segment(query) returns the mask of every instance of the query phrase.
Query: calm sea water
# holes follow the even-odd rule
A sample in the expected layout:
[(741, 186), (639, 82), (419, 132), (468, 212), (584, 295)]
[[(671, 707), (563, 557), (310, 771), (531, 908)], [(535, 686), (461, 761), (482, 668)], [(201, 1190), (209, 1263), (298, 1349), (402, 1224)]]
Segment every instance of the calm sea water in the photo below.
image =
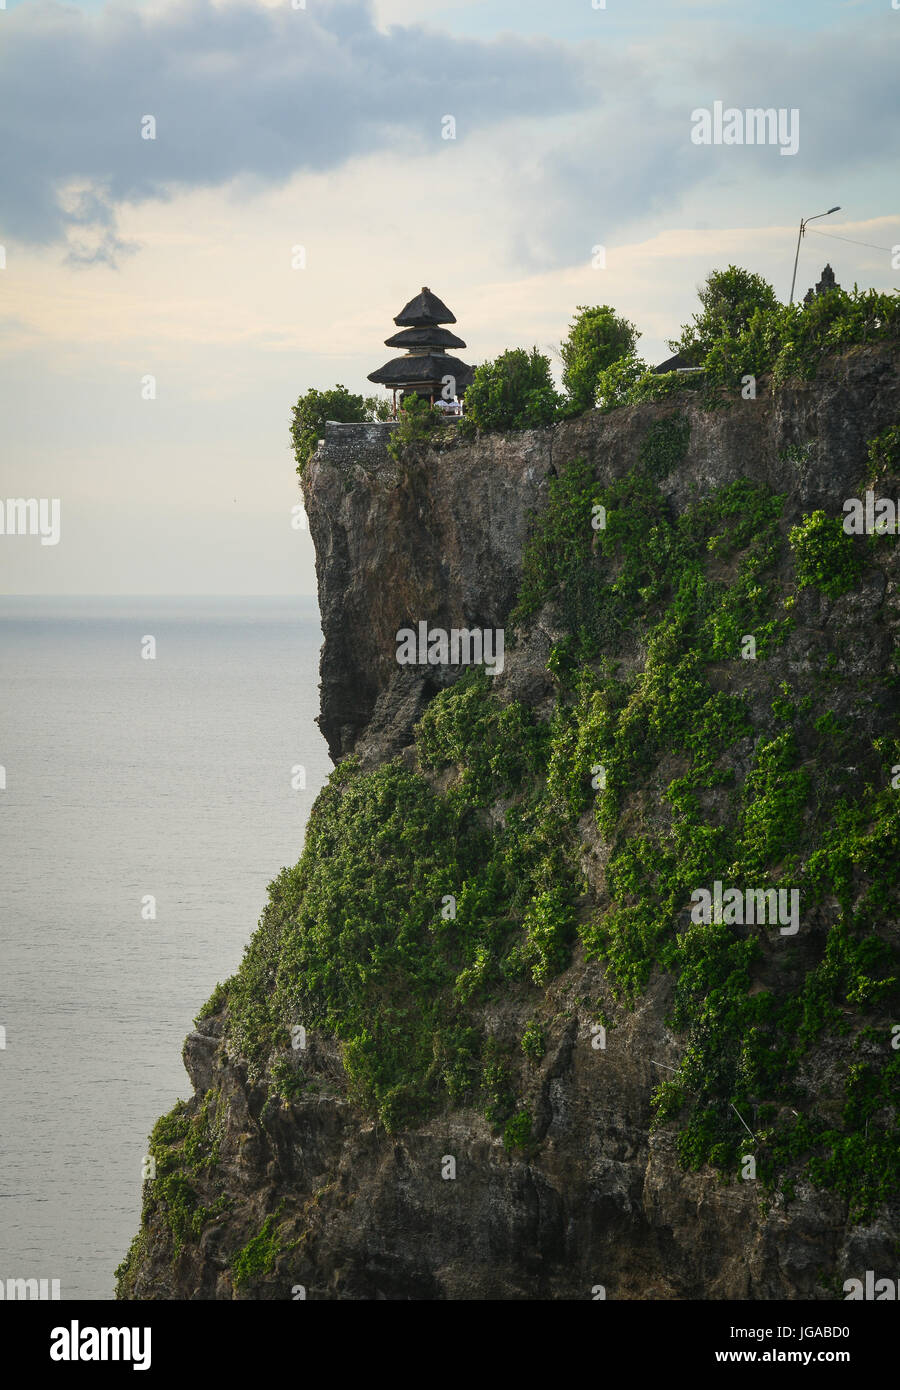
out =
[[(235, 971), (278, 869), (299, 857), (308, 810), (331, 765), (317, 725), (320, 632), (316, 604), (310, 599), (49, 599), (0, 597), (0, 758), (7, 785), (0, 793), (0, 1021), (7, 1033), (0, 1068), (0, 1277), (59, 1278), (62, 1297), (111, 1298), (116, 1268), (138, 1226), (142, 1159), (151, 1125), (191, 1088), (180, 1059), (182, 1040), (214, 985)], [(156, 637), (156, 660), (141, 659), (142, 637)], [(291, 790), (292, 767), (306, 768), (306, 790)], [(146, 896), (156, 898), (156, 920), (141, 917)]]

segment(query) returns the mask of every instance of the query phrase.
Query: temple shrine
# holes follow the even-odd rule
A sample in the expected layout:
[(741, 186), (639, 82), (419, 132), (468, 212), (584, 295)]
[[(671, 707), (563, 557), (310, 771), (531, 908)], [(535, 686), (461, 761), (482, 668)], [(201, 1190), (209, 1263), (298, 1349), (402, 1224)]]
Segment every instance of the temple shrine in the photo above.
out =
[(443, 325), (456, 323), (455, 317), (443, 302), (425, 286), (418, 295), (408, 302), (394, 320), (400, 331), (385, 340), (386, 347), (406, 349), (404, 355), (393, 358), (382, 367), (368, 375), (368, 380), (392, 390), (395, 416), (397, 408), (397, 391), (401, 392), (400, 405), (410, 393), (425, 398), (432, 404), (445, 402), (451, 409), (457, 400), (460, 404), (473, 377), (473, 368), (448, 352), (452, 348), (465, 348), (466, 343)]
[(824, 294), (842, 287), (836, 283), (834, 272), (830, 264), (825, 264), (820, 281), (808, 291), (804, 299), (804, 305), (808, 305)]

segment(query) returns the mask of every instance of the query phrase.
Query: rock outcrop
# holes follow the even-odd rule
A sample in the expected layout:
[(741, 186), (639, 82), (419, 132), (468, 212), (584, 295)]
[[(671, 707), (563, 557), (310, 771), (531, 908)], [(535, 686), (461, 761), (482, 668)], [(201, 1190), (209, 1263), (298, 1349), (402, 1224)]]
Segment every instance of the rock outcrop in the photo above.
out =
[[(601, 1285), (610, 1299), (833, 1299), (845, 1278), (896, 1273), (898, 1201), (883, 1202), (860, 1223), (839, 1193), (800, 1180), (793, 1193), (764, 1196), (756, 1183), (682, 1167), (672, 1126), (653, 1124), (651, 1094), (680, 1061), (684, 1043), (669, 1027), (673, 981), (657, 968), (634, 1008), (616, 1001), (604, 966), (575, 947), (570, 963), (540, 994), (543, 1054), (521, 1058), (517, 1086), (532, 1118), (532, 1141), (521, 1149), (507, 1146), (472, 1098), (389, 1134), (348, 1086), (339, 1043), (319, 1029), (286, 1054), (299, 1079), (287, 1096), (228, 1033), (228, 1001), (214, 999), (184, 1046), (195, 1098), (169, 1120), (172, 1161), (146, 1189), (143, 1226), (120, 1273), (120, 1296), (148, 1298), (501, 1299), (592, 1299)], [(354, 451), (351, 432), (320, 445), (303, 486), (316, 555), (323, 631), (321, 727), (336, 762), (354, 752), (369, 769), (397, 756), (414, 765), (413, 730), (436, 693), (457, 675), (446, 668), (397, 668), (396, 630), (424, 619), (435, 627), (504, 628), (519, 592), (525, 543), (552, 480), (574, 458), (586, 459), (601, 489), (633, 467), (649, 427), (673, 413), (669, 403), (587, 415), (547, 430), (458, 441), (397, 464), (372, 432)], [(884, 348), (832, 359), (816, 380), (711, 411), (679, 405), (691, 425), (688, 453), (660, 485), (674, 515), (728, 482), (746, 477), (786, 496), (785, 526), (819, 508), (834, 516), (865, 480), (867, 440), (900, 421), (900, 361)], [(795, 629), (759, 675), (740, 669), (734, 677), (764, 723), (773, 680), (800, 682), (831, 651), (838, 675), (851, 684), (886, 669), (898, 637), (896, 552), (886, 551), (852, 592), (832, 601), (810, 587), (797, 597)], [(520, 633), (494, 689), (545, 716), (555, 695), (547, 660), (559, 635), (550, 608)], [(519, 1038), (535, 1010), (534, 990), (513, 989), (478, 1006), (486, 1036)], [(605, 892), (605, 845), (590, 814), (579, 821), (588, 891), (600, 902)], [(883, 692), (872, 700), (860, 738), (896, 729), (896, 698)], [(823, 1054), (808, 1061), (810, 1083), (829, 1091), (831, 1061)], [(604, 999), (609, 1028), (605, 1048), (597, 1045), (596, 1000)], [(629, 658), (639, 670), (644, 656), (637, 640)]]

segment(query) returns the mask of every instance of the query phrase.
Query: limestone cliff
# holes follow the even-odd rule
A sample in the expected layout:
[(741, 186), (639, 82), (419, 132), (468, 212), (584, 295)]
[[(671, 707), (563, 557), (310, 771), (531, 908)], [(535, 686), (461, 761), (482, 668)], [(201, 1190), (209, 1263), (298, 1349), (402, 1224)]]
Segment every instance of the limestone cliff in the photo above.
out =
[[(323, 629), (321, 726), (339, 769), (312, 816), (304, 862), (278, 879), (241, 973), (214, 994), (184, 1046), (195, 1097), (159, 1122), (151, 1143), (158, 1176), (145, 1184), (142, 1227), (119, 1274), (122, 1298), (590, 1299), (601, 1284), (608, 1298), (836, 1298), (846, 1278), (896, 1274), (898, 1244), (896, 986), (898, 843), (891, 776), (897, 753), (897, 538), (845, 538), (825, 526), (868, 486), (897, 498), (900, 357), (885, 348), (858, 349), (828, 363), (816, 379), (704, 410), (695, 396), (583, 417), (540, 432), (453, 440), (395, 463), (379, 427), (331, 431), (303, 483), (316, 556)], [(424, 619), (434, 628), (505, 628), (506, 666), (487, 686), (447, 666), (397, 667), (396, 630)], [(798, 889), (800, 930), (695, 922), (689, 892), (714, 883)], [(608, 508), (607, 528), (591, 528), (597, 502)]]

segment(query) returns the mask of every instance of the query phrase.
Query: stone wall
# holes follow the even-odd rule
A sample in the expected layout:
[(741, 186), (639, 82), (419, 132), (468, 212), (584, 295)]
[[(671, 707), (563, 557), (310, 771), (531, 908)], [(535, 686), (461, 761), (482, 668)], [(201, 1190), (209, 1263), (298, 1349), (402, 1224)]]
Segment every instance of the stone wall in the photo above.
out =
[(348, 423), (328, 421), (325, 426), (325, 438), (319, 442), (318, 456), (326, 457), (334, 467), (348, 467), (356, 465), (364, 467), (378, 467), (386, 456), (386, 444), (391, 432), (396, 428), (396, 422), (380, 422)]

